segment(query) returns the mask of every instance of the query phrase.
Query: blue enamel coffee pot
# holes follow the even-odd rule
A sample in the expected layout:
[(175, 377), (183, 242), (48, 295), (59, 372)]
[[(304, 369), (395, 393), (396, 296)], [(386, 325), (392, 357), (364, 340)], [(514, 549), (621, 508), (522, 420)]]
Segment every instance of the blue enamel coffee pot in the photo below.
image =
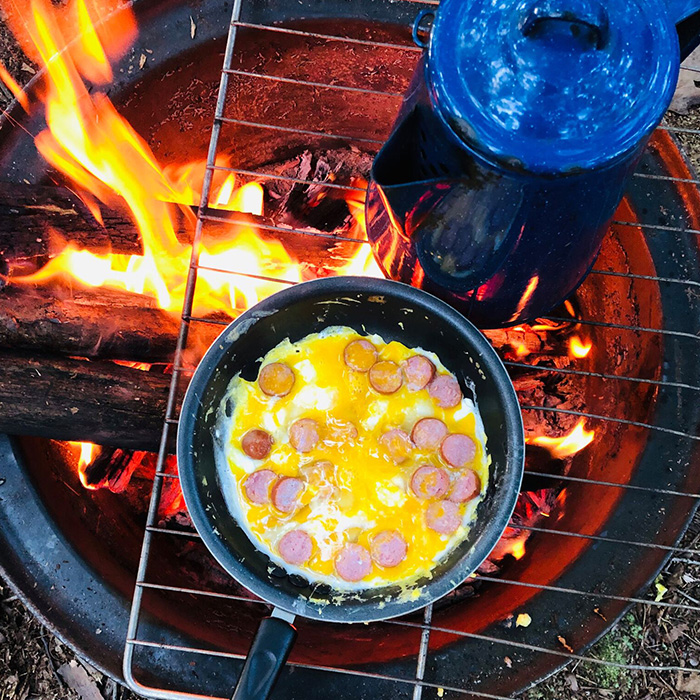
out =
[(429, 38), (390, 137), (374, 160), (366, 207), (368, 234), (376, 256), (386, 275), (441, 296), (482, 327), (498, 327), (532, 320), (564, 300), (582, 281), (593, 264), (610, 221), (648, 139), (670, 103), (679, 73), (680, 59), (700, 43), (700, 0), (442, 0), (438, 10), (425, 11), (417, 18), (414, 32), (427, 13), (434, 16)]

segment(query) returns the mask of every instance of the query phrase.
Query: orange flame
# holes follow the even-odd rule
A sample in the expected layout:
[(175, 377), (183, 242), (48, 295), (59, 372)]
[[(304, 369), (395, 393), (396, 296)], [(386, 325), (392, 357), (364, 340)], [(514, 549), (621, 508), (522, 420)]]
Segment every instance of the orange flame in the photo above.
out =
[(0, 79), (7, 87), (26, 111), (28, 112), (30, 108), (28, 98), (26, 94), (10, 74), (2, 63), (0, 63)]
[(575, 454), (583, 449), (592, 442), (595, 436), (595, 430), (588, 431), (584, 429), (585, 420), (581, 419), (571, 432), (559, 438), (555, 438), (544, 436), (539, 436), (525, 439), (527, 443), (537, 445), (546, 448), (551, 453), (554, 458), (561, 459)]
[(94, 489), (97, 487), (88, 484), (85, 474), (86, 468), (92, 464), (98, 453), (99, 447), (93, 443), (85, 442), (71, 442), (69, 444), (78, 449), (78, 474), (83, 487), (89, 489)]
[(530, 354), (530, 350), (528, 349), (526, 345), (518, 341), (515, 341), (511, 343), (515, 351), (516, 356), (520, 358), (525, 357)]
[(580, 337), (574, 334), (569, 341), (569, 350), (572, 357), (577, 358), (585, 358), (590, 352), (592, 348), (592, 341), (582, 341)]
[[(47, 128), (36, 137), (36, 146), (43, 157), (80, 187), (82, 196), (99, 222), (102, 216), (94, 199), (110, 206), (124, 202), (140, 232), (144, 255), (96, 254), (68, 243), (56, 257), (34, 274), (11, 278), (14, 283), (35, 283), (69, 277), (89, 286), (107, 286), (153, 297), (161, 308), (177, 313), (183, 306), (190, 259), (190, 246), (178, 241), (175, 220), (177, 206), (192, 220), (191, 206), (197, 205), (205, 171), (205, 162), (162, 168), (148, 145), (118, 112), (105, 94), (88, 89), (82, 78), (99, 85), (111, 82), (112, 74), (109, 58), (125, 51), (124, 40), (117, 40), (113, 24), (95, 26), (92, 19), (100, 15), (90, 0), (74, 0), (71, 10), (82, 34), (66, 51), (60, 51), (68, 42), (49, 0), (32, 0), (28, 31), (46, 69), (47, 79), (44, 100)], [(218, 311), (242, 310), (281, 288), (278, 281), (301, 282), (302, 268), (280, 242), (261, 237), (252, 222), (232, 224), (228, 239), (202, 245), (194, 313), (201, 315)], [(215, 208), (257, 216), (263, 215), (264, 189), (259, 183), (238, 184), (235, 174), (218, 169), (214, 173), (210, 201)], [(358, 245), (357, 254), (339, 271), (344, 274), (381, 275), (368, 246)], [(348, 197), (348, 203), (353, 219), (353, 229), (360, 228), (364, 239), (364, 214), (362, 197)], [(130, 10), (124, 10), (123, 36), (133, 41), (136, 26)], [(217, 166), (228, 166), (219, 158)]]

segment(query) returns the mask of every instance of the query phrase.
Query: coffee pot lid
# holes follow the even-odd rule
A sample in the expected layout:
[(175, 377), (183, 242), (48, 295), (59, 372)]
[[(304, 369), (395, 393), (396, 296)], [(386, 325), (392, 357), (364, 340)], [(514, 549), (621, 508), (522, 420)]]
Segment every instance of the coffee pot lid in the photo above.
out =
[(664, 0), (442, 0), (432, 27), (426, 70), (431, 99), (438, 111), (459, 137), (485, 156), (528, 171), (548, 173), (568, 172), (599, 167), (626, 153), (647, 137), (660, 121), (673, 95), (679, 70), (678, 38)]

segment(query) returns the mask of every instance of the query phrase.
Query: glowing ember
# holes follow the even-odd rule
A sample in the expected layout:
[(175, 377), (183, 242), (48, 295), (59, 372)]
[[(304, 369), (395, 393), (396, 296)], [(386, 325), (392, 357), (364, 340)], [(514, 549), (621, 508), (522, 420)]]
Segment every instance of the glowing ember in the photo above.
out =
[(579, 336), (573, 335), (569, 341), (569, 350), (571, 355), (575, 358), (585, 358), (590, 352), (592, 348), (592, 341), (582, 341)]
[[(178, 313), (183, 305), (190, 259), (190, 246), (180, 242), (174, 232), (178, 206), (191, 222), (191, 206), (197, 205), (205, 170), (203, 161), (163, 170), (149, 146), (119, 114), (105, 93), (88, 89), (82, 78), (101, 86), (113, 80), (108, 57), (120, 55), (135, 35), (135, 22), (128, 8), (116, 14), (122, 18), (122, 31), (110, 34), (94, 25), (91, 18), (107, 14), (79, 0), (73, 5), (74, 20), (81, 32), (79, 40), (62, 53), (66, 40), (50, 2), (43, 0), (31, 0), (31, 16), (25, 17), (30, 37), (48, 73), (43, 100), (48, 128), (36, 137), (36, 145), (43, 158), (79, 186), (84, 200), (99, 221), (102, 217), (95, 200), (111, 207), (120, 202), (126, 203), (140, 233), (144, 255), (98, 255), (71, 244), (35, 274), (11, 278), (14, 283), (39, 283), (47, 280), (73, 278), (88, 286), (108, 286), (154, 297), (161, 308)], [(302, 268), (279, 241), (264, 239), (252, 223), (231, 225), (231, 235), (224, 241), (202, 245), (194, 313), (202, 315), (218, 311), (242, 310), (281, 288), (273, 279), (289, 282), (302, 281)], [(215, 208), (259, 216), (263, 215), (264, 189), (259, 183), (238, 184), (234, 174), (216, 170), (210, 200)], [(381, 275), (367, 245), (358, 245), (357, 253), (339, 273)], [(347, 202), (353, 218), (353, 230), (364, 232), (363, 199), (352, 193)], [(217, 165), (224, 168), (229, 164), (219, 158)]]
[(554, 458), (561, 459), (575, 454), (583, 449), (592, 442), (595, 436), (595, 431), (587, 431), (584, 427), (585, 422), (582, 418), (572, 431), (566, 435), (559, 438), (555, 438), (543, 436), (539, 436), (525, 439), (527, 443), (537, 445), (545, 448), (550, 451)]

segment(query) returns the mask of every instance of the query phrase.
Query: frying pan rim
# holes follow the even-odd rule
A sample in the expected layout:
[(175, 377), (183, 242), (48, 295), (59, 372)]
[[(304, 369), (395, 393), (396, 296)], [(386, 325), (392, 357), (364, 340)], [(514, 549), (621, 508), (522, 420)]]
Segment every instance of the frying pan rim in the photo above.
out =
[[(478, 567), (499, 540), (509, 521), (515, 507), (523, 474), (525, 451), (524, 429), (517, 396), (503, 363), (487, 340), (475, 326), (452, 307), (427, 292), (397, 281), (355, 276), (344, 276), (311, 280), (296, 284), (270, 296), (248, 309), (225, 328), (206, 352), (193, 375), (182, 403), (177, 435), (177, 459), (179, 479), (184, 499), (194, 527), (210, 553), (233, 579), (267, 603), (292, 614), (327, 622), (351, 623), (380, 621), (412, 613), (441, 598), (465, 581)], [(196, 426), (200, 419), (201, 397), (205, 392), (220, 361), (247, 331), (246, 323), (254, 323), (301, 301), (312, 301), (314, 297), (330, 293), (338, 296), (354, 293), (384, 295), (411, 302), (461, 329), (460, 343), (468, 339), (468, 349), (479, 357), (482, 368), (494, 382), (503, 402), (504, 435), (508, 445), (500, 499), (484, 531), (468, 552), (470, 561), (476, 562), (454, 576), (444, 575), (422, 586), (423, 593), (414, 599), (408, 596), (385, 604), (369, 601), (350, 606), (338, 605), (315, 606), (301, 596), (293, 598), (247, 568), (210, 522), (196, 483), (197, 466), (192, 449)], [(448, 571), (451, 575), (465, 559), (466, 554)], [(231, 333), (243, 326), (243, 332)], [(496, 529), (491, 523), (499, 523)]]

